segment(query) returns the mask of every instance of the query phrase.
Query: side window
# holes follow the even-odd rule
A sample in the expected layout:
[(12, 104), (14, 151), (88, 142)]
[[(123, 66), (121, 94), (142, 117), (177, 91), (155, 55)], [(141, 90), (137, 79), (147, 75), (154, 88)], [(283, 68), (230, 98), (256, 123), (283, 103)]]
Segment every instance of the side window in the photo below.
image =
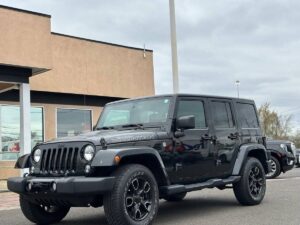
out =
[(180, 100), (179, 103), (177, 113), (177, 118), (183, 116), (195, 115), (195, 128), (206, 128), (206, 122), (204, 109), (204, 105), (202, 101), (192, 100)]
[(229, 103), (227, 102), (212, 101), (212, 108), (214, 124), (215, 128), (230, 128), (234, 127), (233, 119), (232, 114), (231, 108)]
[(254, 106), (251, 104), (241, 103), (237, 103), (237, 109), (238, 119), (240, 124), (242, 128), (257, 128), (259, 127), (258, 122), (258, 120)]

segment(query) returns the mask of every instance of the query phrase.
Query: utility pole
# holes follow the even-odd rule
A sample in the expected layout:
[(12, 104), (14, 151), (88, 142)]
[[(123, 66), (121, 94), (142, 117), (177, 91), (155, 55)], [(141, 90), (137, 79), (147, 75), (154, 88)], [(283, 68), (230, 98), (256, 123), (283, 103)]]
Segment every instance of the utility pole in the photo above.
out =
[(178, 69), (177, 48), (176, 31), (175, 10), (175, 5), (174, 0), (169, 0), (170, 14), (170, 25), (171, 41), (172, 59), (172, 64), (173, 82), (173, 92), (178, 94), (179, 90)]
[(239, 91), (240, 81), (238, 80), (237, 79), (235, 83), (237, 87), (237, 96), (239, 99), (240, 94)]

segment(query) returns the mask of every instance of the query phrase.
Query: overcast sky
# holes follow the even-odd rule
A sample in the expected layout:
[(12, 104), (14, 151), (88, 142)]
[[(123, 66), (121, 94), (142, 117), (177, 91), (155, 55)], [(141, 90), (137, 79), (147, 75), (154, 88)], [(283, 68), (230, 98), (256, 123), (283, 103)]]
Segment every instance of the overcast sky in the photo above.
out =
[[(279, 113), (288, 114), (293, 114), (294, 127), (300, 128), (300, 103), (299, 99), (300, 83), (300, 1), (293, 0), (180, 0), (176, 1), (176, 9), (180, 86), (180, 92), (232, 96), (236, 96), (235, 80), (241, 80), (240, 91), (242, 97), (254, 99), (258, 106), (265, 102), (270, 102)], [(52, 31), (82, 37), (142, 48), (145, 42), (146, 48), (154, 49), (155, 90), (157, 94), (172, 93), (172, 82), (168, 0), (41, 0), (0, 0), (0, 4), (44, 13), (52, 15)]]

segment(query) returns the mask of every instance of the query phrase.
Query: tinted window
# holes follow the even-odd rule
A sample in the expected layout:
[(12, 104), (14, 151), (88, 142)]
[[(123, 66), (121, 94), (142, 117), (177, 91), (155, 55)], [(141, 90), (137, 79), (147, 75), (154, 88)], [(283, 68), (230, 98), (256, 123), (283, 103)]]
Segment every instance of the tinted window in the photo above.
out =
[(214, 122), (214, 126), (217, 128), (231, 128), (234, 126), (232, 116), (230, 105), (228, 102), (221, 102), (213, 101), (212, 103), (212, 107)]
[(72, 136), (78, 135), (84, 132), (86, 132), (91, 131), (92, 127), (91, 116), (91, 112), (90, 110), (68, 109), (57, 109), (57, 137)]
[(252, 104), (238, 103), (237, 104), (237, 111), (239, 122), (242, 128), (257, 128), (259, 127), (255, 109), (253, 105)]
[(204, 106), (202, 101), (190, 100), (180, 100), (177, 113), (177, 118), (183, 116), (195, 115), (195, 128), (206, 128), (206, 122), (205, 117)]

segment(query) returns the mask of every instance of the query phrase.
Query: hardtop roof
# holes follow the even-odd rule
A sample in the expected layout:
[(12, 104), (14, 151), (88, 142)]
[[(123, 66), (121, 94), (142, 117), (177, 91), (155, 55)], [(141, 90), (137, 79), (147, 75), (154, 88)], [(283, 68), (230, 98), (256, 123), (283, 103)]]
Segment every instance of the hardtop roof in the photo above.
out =
[(233, 97), (221, 96), (208, 95), (196, 94), (179, 93), (177, 94), (167, 94), (150, 96), (133, 98), (120, 100), (108, 103), (106, 104), (108, 105), (122, 102), (138, 100), (145, 99), (153, 98), (170, 97), (196, 97), (211, 98), (229, 100), (234, 100), (240, 102), (254, 103), (254, 100), (250, 99), (246, 99)]

